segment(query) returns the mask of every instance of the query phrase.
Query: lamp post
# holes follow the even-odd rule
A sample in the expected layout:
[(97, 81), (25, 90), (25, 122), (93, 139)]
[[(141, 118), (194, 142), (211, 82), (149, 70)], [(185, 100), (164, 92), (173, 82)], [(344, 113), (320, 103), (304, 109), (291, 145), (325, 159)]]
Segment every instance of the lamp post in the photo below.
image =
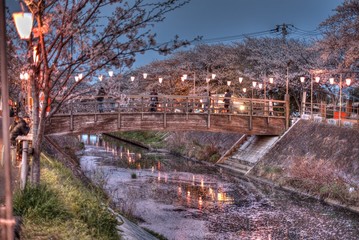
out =
[(251, 90), (251, 97), (253, 101), (253, 96), (254, 88), (256, 87), (257, 83), (258, 82), (254, 81), (252, 83), (252, 90), (251, 88), (252, 92)]
[[(341, 72), (339, 82), (339, 113), (338, 120), (339, 126), (341, 125), (342, 109), (342, 96), (343, 80), (343, 75)], [(351, 79), (349, 78), (347, 78), (345, 82), (348, 87), (351, 83)], [(334, 84), (334, 78), (330, 78), (330, 80), (329, 78), (330, 84)]]
[(306, 97), (306, 91), (304, 91), (304, 89), (303, 85), (305, 81), (305, 77), (301, 76), (303, 77), (300, 77), (300, 80), (302, 88), (302, 99), (301, 104), (300, 115), (301, 117), (304, 113), (305, 114)]
[(10, 147), (9, 128), (10, 124), (9, 111), (8, 99), (9, 99), (7, 66), (6, 41), (5, 0), (0, 0), (0, 60), (1, 66), (0, 70), (1, 74), (1, 88), (3, 113), (2, 114), (2, 136), (4, 148), (3, 160), (4, 164), (5, 180), (5, 219), (0, 219), (0, 223), (5, 226), (3, 237), (6, 233), (6, 238), (9, 240), (14, 239), (13, 232), (13, 227), (15, 222), (13, 216), (12, 198), (11, 181), (11, 174), (10, 151)]
[[(193, 72), (194, 76), (193, 78), (194, 92), (194, 96), (196, 92), (196, 74), (197, 73)], [(184, 74), (182, 77), (183, 80), (187, 80), (188, 76), (188, 74)]]
[[(313, 76), (310, 77), (311, 81), (311, 119), (313, 119)], [(318, 77), (315, 77), (315, 82), (318, 83), (320, 82), (320, 77), (316, 76)]]

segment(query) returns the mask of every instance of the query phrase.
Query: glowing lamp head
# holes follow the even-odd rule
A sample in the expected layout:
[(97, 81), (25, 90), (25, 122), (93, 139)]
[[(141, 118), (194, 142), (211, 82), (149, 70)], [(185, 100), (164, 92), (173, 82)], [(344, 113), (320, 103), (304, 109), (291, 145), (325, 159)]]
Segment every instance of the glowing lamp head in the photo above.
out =
[(187, 74), (184, 74), (183, 77), (184, 80), (186, 80), (188, 76)]
[(243, 81), (243, 77), (239, 77), (239, 83), (242, 83)]
[(272, 77), (269, 78), (269, 83), (273, 84), (274, 80), (274, 78)]
[(243, 88), (243, 92), (245, 93), (247, 91), (246, 88)]
[(348, 78), (346, 80), (346, 84), (348, 87), (351, 83), (351, 80), (352, 79)]
[(79, 81), (79, 77), (77, 76), (75, 76), (75, 81), (78, 82)]
[(305, 77), (300, 77), (301, 84), (302, 83), (304, 83), (305, 79)]
[(108, 72), (108, 73), (110, 77), (113, 77), (114, 72), (111, 70), (109, 71)]
[(163, 79), (164, 78), (159, 78), (159, 83), (162, 83)]
[(256, 87), (257, 83), (256, 81), (253, 81), (252, 84), (253, 87)]
[(212, 79), (215, 79), (216, 78), (216, 74), (212, 74)]
[(263, 84), (261, 83), (259, 83), (258, 86), (261, 90), (263, 88)]
[(17, 13), (13, 13), (13, 17), (16, 27), (18, 33), (21, 39), (26, 39), (27, 41), (30, 37), (32, 29), (33, 23), (33, 17), (32, 13), (16, 12)]
[(130, 76), (132, 77), (130, 78), (132, 82), (136, 79), (135, 78), (134, 76)]
[(334, 84), (334, 78), (329, 78), (329, 80), (330, 84)]
[(99, 75), (99, 77), (98, 77), (101, 82), (103, 79), (103, 75)]
[(227, 81), (227, 85), (230, 86), (231, 85), (231, 81)]
[(27, 80), (31, 77), (30, 76), (26, 71), (24, 74), (24, 79)]
[(316, 84), (317, 83), (319, 83), (320, 79), (320, 77), (315, 77)]
[(148, 75), (147, 73), (143, 73), (143, 78), (146, 79)]

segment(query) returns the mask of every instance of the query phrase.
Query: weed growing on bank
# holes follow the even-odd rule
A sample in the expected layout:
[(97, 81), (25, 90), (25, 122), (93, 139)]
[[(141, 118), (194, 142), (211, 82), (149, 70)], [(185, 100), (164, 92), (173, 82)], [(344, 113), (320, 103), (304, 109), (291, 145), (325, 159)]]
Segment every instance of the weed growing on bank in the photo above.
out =
[(124, 139), (130, 140), (134, 142), (138, 142), (144, 144), (153, 148), (160, 148), (164, 147), (164, 143), (163, 141), (165, 137), (166, 137), (168, 133), (167, 132), (147, 131), (132, 131), (128, 132), (118, 132), (112, 133), (110, 134)]
[(88, 189), (82, 185), (82, 183), (73, 177), (70, 171), (61, 164), (55, 161), (42, 159), (42, 168), (41, 172), (42, 176), (40, 185), (36, 186), (29, 185), (23, 191), (17, 190), (14, 195), (14, 214), (22, 217), (23, 223), (21, 237), (25, 239), (120, 239), (116, 228), (118, 224), (115, 217), (109, 212), (106, 205), (102, 204), (104, 201), (103, 193), (95, 189)]

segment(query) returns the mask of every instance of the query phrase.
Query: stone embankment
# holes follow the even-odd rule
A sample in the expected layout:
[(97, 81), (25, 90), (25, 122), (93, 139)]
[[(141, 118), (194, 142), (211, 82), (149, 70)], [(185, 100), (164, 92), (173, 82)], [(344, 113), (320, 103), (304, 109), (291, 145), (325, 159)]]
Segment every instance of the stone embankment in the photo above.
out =
[(329, 204), (344, 207), (359, 213), (359, 130), (320, 123), (316, 123), (303, 120), (299, 120), (287, 133), (280, 138), (264, 156), (260, 158), (258, 162), (248, 175), (249, 177), (265, 179), (284, 189), (296, 192), (317, 198)]

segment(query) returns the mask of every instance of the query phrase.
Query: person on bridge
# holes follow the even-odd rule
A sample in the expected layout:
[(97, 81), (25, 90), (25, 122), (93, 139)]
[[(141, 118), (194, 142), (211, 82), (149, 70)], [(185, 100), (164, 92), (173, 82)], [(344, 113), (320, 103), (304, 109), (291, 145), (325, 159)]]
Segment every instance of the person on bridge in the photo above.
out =
[(229, 89), (227, 89), (224, 96), (224, 104), (225, 112), (229, 112), (229, 108), (232, 94), (231, 93)]
[(96, 100), (98, 101), (99, 111), (99, 112), (103, 112), (103, 103), (104, 97), (106, 94), (106, 93), (103, 87), (101, 87), (98, 92)]
[(154, 88), (150, 94), (151, 95), (150, 98), (150, 108), (151, 106), (150, 111), (152, 112), (156, 112), (157, 110), (158, 99), (157, 95), (158, 95), (155, 89)]
[(30, 118), (26, 116), (25, 116), (23, 120), (21, 117), (15, 115), (13, 124), (10, 127), (10, 138), (11, 146), (17, 149), (17, 159), (21, 158), (21, 144), (17, 144), (16, 138), (19, 136), (23, 136), (28, 134), (30, 130), (29, 121), (30, 123)]
[(205, 89), (203, 95), (202, 101), (204, 108), (205, 113), (207, 111), (208, 111), (210, 103), (210, 92), (207, 92), (207, 89)]

